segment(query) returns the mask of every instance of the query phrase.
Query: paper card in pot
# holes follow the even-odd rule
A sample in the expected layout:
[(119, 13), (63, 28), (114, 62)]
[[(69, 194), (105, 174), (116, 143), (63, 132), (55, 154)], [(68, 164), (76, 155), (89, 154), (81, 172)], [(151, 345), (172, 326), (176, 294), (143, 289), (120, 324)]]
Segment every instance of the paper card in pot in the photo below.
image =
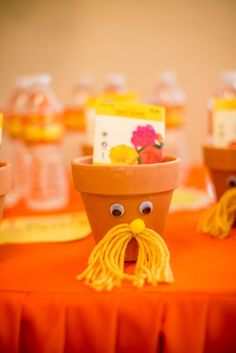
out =
[(213, 145), (216, 147), (236, 147), (236, 99), (216, 99), (214, 103), (213, 120)]
[(146, 105), (134, 102), (122, 102), (98, 101), (96, 107), (95, 135), (94, 142), (93, 164), (111, 164), (118, 165), (155, 163), (163, 161), (163, 147), (165, 136), (165, 112), (163, 107)]

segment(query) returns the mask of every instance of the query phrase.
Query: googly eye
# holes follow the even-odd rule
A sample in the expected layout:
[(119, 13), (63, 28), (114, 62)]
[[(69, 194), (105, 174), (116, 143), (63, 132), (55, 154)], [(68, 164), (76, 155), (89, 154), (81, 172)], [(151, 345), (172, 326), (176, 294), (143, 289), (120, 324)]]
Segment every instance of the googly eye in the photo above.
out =
[(120, 204), (116, 203), (112, 205), (111, 204), (110, 210), (111, 214), (116, 217), (119, 217), (123, 215), (125, 211), (124, 208), (124, 206)]
[(233, 175), (231, 176), (227, 179), (227, 184), (231, 187), (236, 187), (236, 176)]
[(141, 203), (139, 207), (139, 210), (141, 214), (145, 215), (151, 213), (153, 209), (153, 205), (151, 201), (145, 201)]

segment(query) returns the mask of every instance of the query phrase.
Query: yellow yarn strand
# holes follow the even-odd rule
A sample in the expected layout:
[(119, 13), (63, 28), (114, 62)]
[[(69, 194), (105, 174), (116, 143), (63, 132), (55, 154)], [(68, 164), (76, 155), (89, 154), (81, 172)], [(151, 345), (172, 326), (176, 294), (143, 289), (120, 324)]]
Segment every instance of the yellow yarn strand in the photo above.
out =
[[(123, 280), (130, 281), (135, 287), (142, 287), (147, 282), (154, 286), (161, 282), (173, 282), (173, 276), (169, 264), (170, 257), (168, 249), (163, 239), (153, 230), (145, 228), (143, 232), (136, 234), (132, 233), (131, 229), (129, 224), (120, 224), (109, 230), (100, 242), (96, 245), (91, 254), (88, 261), (88, 265), (84, 272), (77, 276), (77, 280), (85, 280), (86, 284), (97, 290), (111, 290), (112, 288), (121, 286)], [(132, 238), (135, 238), (139, 247), (138, 256), (134, 274), (128, 274), (124, 272), (124, 262), (126, 249), (128, 244)]]
[(236, 219), (236, 187), (234, 187), (229, 189), (225, 192), (217, 203), (205, 211), (201, 217), (198, 225), (198, 229), (200, 232), (209, 234), (215, 237), (224, 238), (228, 236), (233, 225)]
[(160, 282), (173, 282), (173, 277), (172, 272), (170, 268), (170, 258), (169, 251), (162, 237), (161, 237), (154, 231), (150, 229), (145, 229), (143, 233), (139, 236), (144, 240), (143, 244), (146, 245), (146, 250), (148, 247), (152, 253), (151, 258), (153, 258), (153, 261), (146, 261), (146, 268), (150, 271), (151, 277), (149, 281), (152, 284)]

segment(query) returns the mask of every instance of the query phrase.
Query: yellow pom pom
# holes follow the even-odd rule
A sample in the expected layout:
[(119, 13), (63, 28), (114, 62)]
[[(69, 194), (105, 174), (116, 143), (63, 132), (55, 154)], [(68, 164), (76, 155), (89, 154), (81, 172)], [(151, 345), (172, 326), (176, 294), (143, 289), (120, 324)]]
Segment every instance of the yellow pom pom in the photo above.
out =
[(130, 224), (130, 226), (132, 233), (137, 234), (141, 233), (143, 232), (145, 228), (145, 224), (143, 220), (141, 219), (137, 219), (133, 220)]

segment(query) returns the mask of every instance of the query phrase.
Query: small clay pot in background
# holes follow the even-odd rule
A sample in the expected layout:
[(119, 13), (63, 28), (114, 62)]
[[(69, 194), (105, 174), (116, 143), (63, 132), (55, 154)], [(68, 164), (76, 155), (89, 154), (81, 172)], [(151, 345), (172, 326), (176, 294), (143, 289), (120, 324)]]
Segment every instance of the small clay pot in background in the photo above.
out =
[(236, 186), (236, 148), (222, 148), (211, 146), (203, 146), (203, 156), (205, 165), (207, 166), (213, 183), (217, 200), (219, 200), (225, 191), (231, 187)]

